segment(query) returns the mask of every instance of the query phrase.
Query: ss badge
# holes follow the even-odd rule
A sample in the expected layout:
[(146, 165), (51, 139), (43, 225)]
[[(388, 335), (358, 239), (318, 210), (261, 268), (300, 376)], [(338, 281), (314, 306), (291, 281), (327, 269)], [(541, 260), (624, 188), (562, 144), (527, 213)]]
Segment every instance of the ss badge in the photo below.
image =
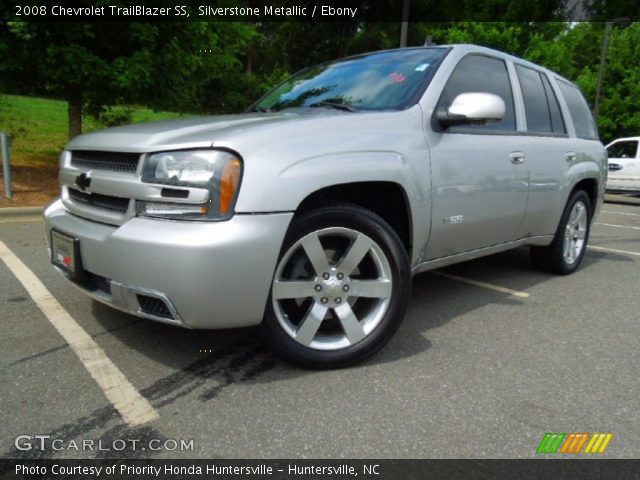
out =
[(456, 216), (446, 217), (443, 219), (443, 223), (448, 224), (453, 224), (460, 223), (463, 221), (464, 215), (454, 215)]

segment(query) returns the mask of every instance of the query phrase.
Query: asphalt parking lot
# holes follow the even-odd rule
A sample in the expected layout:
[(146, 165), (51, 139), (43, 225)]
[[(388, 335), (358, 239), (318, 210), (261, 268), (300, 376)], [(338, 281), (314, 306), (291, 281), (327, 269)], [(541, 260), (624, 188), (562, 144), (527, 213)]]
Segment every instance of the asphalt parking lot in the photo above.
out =
[[(601, 458), (637, 458), (640, 453), (640, 353), (640, 197), (609, 196), (591, 232), (590, 247), (578, 272), (571, 276), (557, 277), (532, 270), (526, 248), (446, 268), (443, 275), (428, 273), (415, 277), (411, 305), (403, 326), (383, 351), (359, 366), (343, 370), (317, 372), (298, 369), (283, 362), (266, 350), (256, 330), (214, 332), (185, 330), (139, 319), (111, 309), (87, 298), (53, 272), (46, 254), (42, 222), (17, 219), (0, 223), (0, 240), (29, 269), (149, 405), (158, 417), (137, 425), (128, 424), (6, 263), (0, 260), (0, 386), (0, 458), (92, 458), (97, 457), (196, 458), (532, 458), (545, 432), (610, 432), (614, 436)], [(88, 439), (112, 448), (115, 439), (193, 440), (191, 450), (75, 450), (68, 445)], [(61, 441), (62, 450), (16, 449), (13, 441), (18, 435), (46, 434)]]

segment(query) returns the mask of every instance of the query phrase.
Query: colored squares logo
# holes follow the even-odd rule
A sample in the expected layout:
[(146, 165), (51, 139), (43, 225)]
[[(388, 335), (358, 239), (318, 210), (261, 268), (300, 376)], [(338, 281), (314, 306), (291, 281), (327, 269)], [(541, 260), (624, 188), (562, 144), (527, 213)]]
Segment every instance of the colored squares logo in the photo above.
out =
[(535, 453), (542, 454), (553, 454), (557, 453), (570, 454), (586, 453), (589, 454), (600, 454), (604, 453), (613, 436), (613, 433), (583, 433), (546, 433), (543, 438), (538, 447)]

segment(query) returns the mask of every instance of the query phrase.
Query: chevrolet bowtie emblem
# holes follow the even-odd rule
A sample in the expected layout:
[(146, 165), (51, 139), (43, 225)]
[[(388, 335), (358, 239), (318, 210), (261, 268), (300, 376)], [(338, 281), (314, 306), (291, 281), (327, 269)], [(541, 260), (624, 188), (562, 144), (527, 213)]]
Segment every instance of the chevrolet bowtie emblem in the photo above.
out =
[(82, 191), (83, 191), (89, 187), (91, 183), (91, 178), (88, 177), (86, 173), (81, 173), (75, 180), (75, 185)]

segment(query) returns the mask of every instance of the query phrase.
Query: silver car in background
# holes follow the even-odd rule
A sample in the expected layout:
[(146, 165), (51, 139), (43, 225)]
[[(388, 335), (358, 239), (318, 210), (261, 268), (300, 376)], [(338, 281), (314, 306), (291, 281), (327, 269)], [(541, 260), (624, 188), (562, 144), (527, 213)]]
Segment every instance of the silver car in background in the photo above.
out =
[(383, 51), (351, 57), (305, 69), (274, 89), (243, 114), (167, 121), (114, 128), (78, 137), (68, 144), (60, 159), (61, 198), (45, 209), (46, 231), (54, 267), (93, 298), (135, 315), (188, 328), (213, 329), (261, 325), (274, 350), (293, 363), (314, 368), (342, 367), (359, 361), (381, 348), (400, 325), (409, 301), (413, 274), (522, 246), (530, 246), (535, 266), (561, 275), (575, 271), (584, 255), (592, 220), (603, 200), (607, 163), (591, 113), (578, 88), (552, 71), (500, 52), (468, 44)]

